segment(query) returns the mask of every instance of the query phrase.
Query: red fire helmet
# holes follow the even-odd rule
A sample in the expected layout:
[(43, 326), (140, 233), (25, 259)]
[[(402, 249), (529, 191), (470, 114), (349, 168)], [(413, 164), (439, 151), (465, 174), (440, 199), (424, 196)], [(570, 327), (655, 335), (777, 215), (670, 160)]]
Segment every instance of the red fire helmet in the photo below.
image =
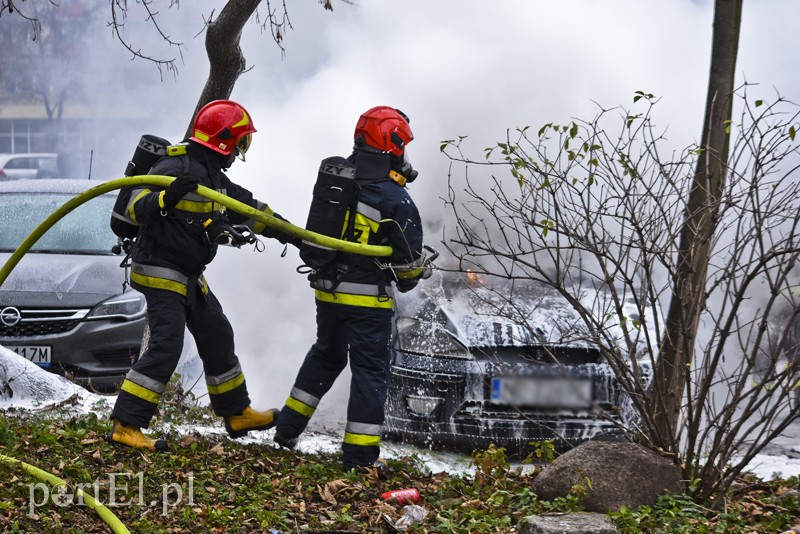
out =
[(363, 113), (358, 120), (355, 130), (354, 139), (362, 138), (366, 145), (382, 152), (390, 153), (396, 156), (401, 156), (404, 152), (405, 146), (414, 139), (409, 123), (408, 117), (400, 110), (386, 106), (376, 106)]
[(200, 109), (195, 118), (192, 128), (193, 133), (190, 139), (196, 142), (224, 155), (229, 155), (238, 144), (242, 154), (249, 148), (251, 136), (256, 130), (248, 112), (238, 103), (228, 100), (217, 100), (208, 103)]

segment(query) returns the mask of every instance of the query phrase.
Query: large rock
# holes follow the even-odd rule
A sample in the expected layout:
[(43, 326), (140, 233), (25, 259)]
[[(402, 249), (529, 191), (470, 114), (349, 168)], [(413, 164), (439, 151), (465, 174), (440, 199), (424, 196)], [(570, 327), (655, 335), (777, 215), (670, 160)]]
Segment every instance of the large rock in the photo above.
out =
[(562, 514), (535, 516), (529, 516), (522, 519), (518, 527), (519, 534), (616, 534), (618, 530), (613, 522), (607, 515), (594, 513), (569, 513)]
[(657, 497), (666, 492), (676, 494), (684, 493), (685, 488), (679, 469), (673, 462), (642, 446), (627, 442), (588, 441), (557, 458), (534, 479), (532, 489), (541, 499), (550, 500), (568, 495), (574, 485), (584, 483), (587, 477), (591, 483), (583, 502), (585, 510), (603, 513), (619, 510), (623, 505), (633, 509), (643, 505), (653, 505)]

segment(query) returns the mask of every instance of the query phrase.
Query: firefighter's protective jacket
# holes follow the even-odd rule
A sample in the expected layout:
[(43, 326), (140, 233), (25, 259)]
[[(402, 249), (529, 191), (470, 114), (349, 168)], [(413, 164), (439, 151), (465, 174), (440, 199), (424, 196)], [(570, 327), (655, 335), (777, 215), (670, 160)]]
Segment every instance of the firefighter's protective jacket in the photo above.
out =
[(354, 222), (354, 239), (363, 244), (392, 246), (393, 257), (376, 260), (392, 265), (390, 270), (380, 267), (374, 258), (338, 253), (333, 266), (324, 266), (309, 277), (315, 290), (317, 337), (306, 356), (278, 420), (276, 434), (292, 440), (305, 430), (319, 403), (349, 361), (352, 374), (347, 411), (347, 421), (342, 443), (342, 462), (345, 470), (360, 466), (371, 466), (379, 457), (389, 374), (393, 308), (392, 281), (396, 282), (402, 291), (404, 282), (412, 284), (424, 274), (423, 231), (419, 213), (402, 182), (390, 176), (390, 157), (365, 155), (357, 152), (348, 159), (356, 165), (356, 179), (361, 187)]
[[(131, 282), (136, 286), (173, 291), (186, 296), (186, 285), (198, 279), (203, 284), (201, 274), (205, 266), (215, 257), (218, 245), (206, 236), (206, 227), (213, 220), (226, 220), (233, 224), (245, 224), (255, 233), (287, 243), (292, 238), (257, 221), (230, 210), (196, 193), (188, 193), (172, 210), (164, 210), (159, 201), (160, 189), (149, 186), (143, 186), (131, 192), (127, 210), (128, 217), (143, 228), (134, 245), (132, 253)], [(150, 171), (152, 175), (178, 176), (186, 172), (199, 178), (200, 184), (273, 216), (280, 217), (264, 203), (255, 199), (250, 191), (232, 182), (220, 169), (218, 158), (203, 155), (204, 148), (189, 144), (186, 155), (164, 157), (156, 163)]]
[[(393, 251), (391, 258), (381, 258), (379, 262), (389, 262), (393, 269), (380, 269), (375, 259), (340, 252), (334, 265), (321, 271), (318, 277), (311, 277), (311, 284), (314, 289), (317, 300), (339, 304), (361, 306), (391, 310), (393, 306), (392, 280), (399, 283), (412, 282), (423, 275), (423, 228), (418, 210), (404, 186), (388, 177), (378, 178), (360, 176), (356, 154), (347, 159), (357, 164), (356, 178), (361, 186), (354, 224), (354, 239), (362, 244), (391, 246)], [(346, 271), (343, 277), (337, 279), (337, 268)]]

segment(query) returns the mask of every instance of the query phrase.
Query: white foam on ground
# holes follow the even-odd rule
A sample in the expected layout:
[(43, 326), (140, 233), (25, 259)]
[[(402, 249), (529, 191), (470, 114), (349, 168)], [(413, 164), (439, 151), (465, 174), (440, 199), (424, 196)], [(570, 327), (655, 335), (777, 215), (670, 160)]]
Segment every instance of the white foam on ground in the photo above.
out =
[[(62, 404), (69, 413), (81, 414), (94, 413), (101, 417), (108, 417), (116, 399), (116, 395), (100, 395), (92, 393), (60, 376), (47, 371), (0, 345), (0, 411), (24, 411), (39, 412)], [(455, 475), (470, 475), (475, 472), (468, 456), (450, 452), (422, 449), (408, 445), (383, 442), (381, 451), (383, 458), (392, 459), (413, 458), (421, 468), (433, 474), (444, 472)], [(781, 455), (757, 455), (748, 469), (763, 480), (800, 476), (800, 460)], [(335, 454), (341, 449), (341, 436), (331, 428), (323, 428), (319, 430), (308, 431), (300, 437), (296, 450), (308, 454)], [(226, 436), (222, 419), (207, 425), (175, 425), (174, 429), (182, 434), (199, 433), (203, 435), (213, 435)], [(237, 442), (259, 444), (266, 447), (277, 448), (272, 439), (275, 430), (253, 432)]]

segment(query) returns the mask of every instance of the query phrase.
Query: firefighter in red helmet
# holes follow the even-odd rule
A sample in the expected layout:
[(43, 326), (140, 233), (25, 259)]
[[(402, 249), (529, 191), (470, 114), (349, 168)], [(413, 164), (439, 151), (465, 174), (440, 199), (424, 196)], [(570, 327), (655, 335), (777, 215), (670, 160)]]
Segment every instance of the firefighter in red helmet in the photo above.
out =
[[(393, 310), (393, 290), (408, 291), (431, 271), (423, 254), (423, 231), (419, 213), (406, 188), (418, 176), (408, 160), (407, 146), (413, 139), (408, 117), (397, 109), (385, 105), (368, 109), (357, 121), (354, 136), (354, 148), (350, 158), (328, 158), (322, 162), (339, 165), (347, 173), (352, 173), (358, 185), (356, 207), (343, 218), (346, 224), (354, 223), (351, 238), (365, 244), (392, 246), (393, 254), (388, 263), (377, 262), (372, 258), (336, 251), (329, 263), (316, 266), (309, 277), (316, 299), (317, 339), (306, 355), (278, 420), (274, 441), (282, 447), (293, 448), (321, 400), (349, 361), (352, 376), (343, 441), (343, 467), (344, 471), (379, 465), (380, 441), (389, 376), (390, 350)], [(315, 206), (313, 200), (309, 220), (313, 219)], [(346, 240), (349, 232), (340, 230)]]
[(181, 355), (185, 328), (193, 335), (203, 364), (211, 407), (221, 417), (230, 436), (236, 438), (255, 430), (272, 428), (279, 410), (258, 411), (251, 407), (244, 376), (234, 349), (233, 329), (203, 275), (204, 268), (216, 256), (218, 244), (230, 244), (231, 239), (247, 234), (253, 242), (256, 234), (299, 246), (299, 240), (267, 227), (264, 223), (232, 211), (194, 192), (199, 184), (217, 191), (266, 213), (278, 217), (266, 204), (255, 199), (250, 191), (231, 181), (224, 173), (238, 156), (243, 161), (256, 129), (249, 114), (239, 103), (227, 100), (209, 102), (195, 116), (190, 137), (186, 142), (170, 147), (168, 154), (154, 165), (149, 174), (177, 177), (165, 190), (144, 185), (130, 192), (126, 213), (130, 222), (140, 227), (131, 252), (131, 285), (145, 295), (150, 334), (148, 347), (126, 376), (112, 412), (113, 428), (109, 438), (112, 442), (140, 449), (166, 450), (166, 440), (146, 437), (140, 429), (148, 427)]

